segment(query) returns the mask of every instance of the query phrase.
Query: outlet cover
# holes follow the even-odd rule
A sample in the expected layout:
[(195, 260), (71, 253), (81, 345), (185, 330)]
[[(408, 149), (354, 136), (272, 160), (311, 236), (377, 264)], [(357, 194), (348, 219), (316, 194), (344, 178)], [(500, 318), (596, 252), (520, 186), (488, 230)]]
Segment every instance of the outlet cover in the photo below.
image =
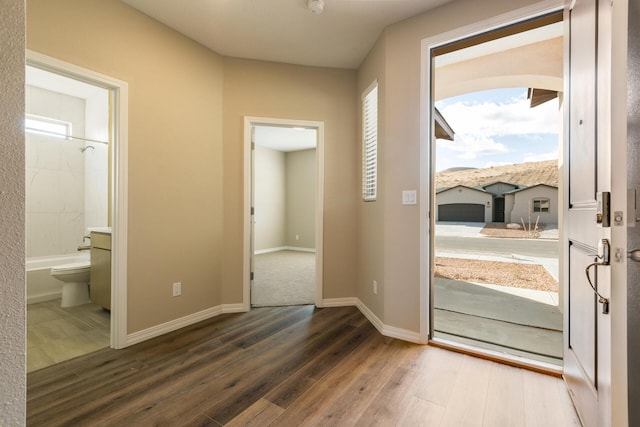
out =
[(172, 289), (173, 291), (173, 295), (174, 297), (182, 295), (181, 294), (181, 282), (175, 282), (177, 283), (173, 283)]

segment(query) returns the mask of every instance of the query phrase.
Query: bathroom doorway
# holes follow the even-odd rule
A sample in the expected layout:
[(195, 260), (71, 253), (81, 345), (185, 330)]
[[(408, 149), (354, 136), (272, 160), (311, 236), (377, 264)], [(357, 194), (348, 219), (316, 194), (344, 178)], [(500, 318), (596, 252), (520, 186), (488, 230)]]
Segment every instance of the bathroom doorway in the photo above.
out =
[(250, 137), (249, 170), (250, 237), (247, 251), (249, 284), (248, 295), (251, 307), (315, 304), (321, 299), (321, 236), (322, 200), (321, 193), (322, 137), (321, 124), (313, 122), (286, 121), (270, 119), (252, 119), (246, 131)]
[(26, 72), (25, 163), (26, 189), (27, 312), (28, 326), (27, 368), (29, 372), (106, 347), (122, 348), (126, 340), (126, 301), (122, 298), (126, 287), (123, 239), (118, 237), (126, 234), (126, 207), (122, 203), (127, 185), (122, 178), (126, 172), (122, 159), (126, 159), (126, 123), (123, 119), (126, 108), (126, 83), (32, 52), (28, 51)]

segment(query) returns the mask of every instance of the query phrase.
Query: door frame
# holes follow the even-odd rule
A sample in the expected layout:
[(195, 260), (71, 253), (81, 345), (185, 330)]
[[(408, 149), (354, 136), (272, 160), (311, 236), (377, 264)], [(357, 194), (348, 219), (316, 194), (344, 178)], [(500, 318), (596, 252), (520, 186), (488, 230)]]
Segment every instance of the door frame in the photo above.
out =
[(324, 121), (316, 121), (300, 120), (244, 116), (244, 181), (243, 248), (243, 309), (247, 311), (251, 310), (251, 297), (250, 293), (252, 256), (251, 252), (253, 245), (253, 240), (251, 223), (252, 192), (253, 169), (252, 160), (252, 128), (257, 125), (313, 128), (317, 130), (316, 159), (316, 225), (315, 230), (316, 236), (316, 297), (315, 305), (321, 308), (323, 299), (323, 218), (324, 208), (323, 204), (324, 196)]
[(27, 49), (26, 54), (26, 65), (31, 66), (109, 90), (113, 95), (111, 110), (113, 117), (112, 127), (111, 174), (112, 198), (111, 203), (112, 235), (111, 291), (112, 297), (112, 306), (110, 320), (110, 347), (117, 349), (127, 347), (127, 238), (128, 216), (128, 83), (103, 74)]
[[(434, 265), (433, 258), (435, 239), (434, 231), (436, 211), (435, 190), (433, 186), (435, 173), (434, 164), (435, 143), (433, 126), (432, 79), (433, 72), (432, 67), (431, 53), (432, 49), (451, 43), (527, 20), (562, 10), (564, 5), (563, 0), (546, 0), (535, 4), (499, 15), (495, 17), (426, 38), (421, 41), (420, 121), (420, 189), (419, 193), (420, 215), (420, 328), (420, 342), (427, 342), (433, 338), (433, 313), (431, 309), (433, 300), (433, 289), (431, 285), (431, 278)], [(496, 352), (495, 357), (504, 358), (504, 354)]]

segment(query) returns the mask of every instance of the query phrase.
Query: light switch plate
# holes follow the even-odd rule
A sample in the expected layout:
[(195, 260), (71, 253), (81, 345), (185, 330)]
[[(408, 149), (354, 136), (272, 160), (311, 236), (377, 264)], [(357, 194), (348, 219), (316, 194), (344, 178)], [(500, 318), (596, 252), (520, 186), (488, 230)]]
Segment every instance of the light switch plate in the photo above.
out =
[(404, 190), (402, 193), (402, 204), (405, 205), (416, 205), (417, 203), (417, 194), (416, 190)]

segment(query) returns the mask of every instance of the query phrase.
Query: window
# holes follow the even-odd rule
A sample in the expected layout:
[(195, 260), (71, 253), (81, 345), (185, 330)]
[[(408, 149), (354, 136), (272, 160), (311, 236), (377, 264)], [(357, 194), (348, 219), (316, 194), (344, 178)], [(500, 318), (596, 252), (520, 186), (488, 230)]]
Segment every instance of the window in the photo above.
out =
[(48, 118), (31, 115), (27, 115), (25, 119), (25, 130), (28, 132), (52, 136), (58, 138), (66, 138), (71, 135), (71, 123)]
[(533, 212), (550, 212), (550, 200), (547, 198), (536, 198), (538, 199), (533, 199)]
[(377, 132), (378, 110), (378, 89), (377, 82), (374, 82), (364, 93), (362, 100), (363, 128), (363, 162), (362, 166), (363, 192), (363, 201), (375, 201), (377, 196)]

